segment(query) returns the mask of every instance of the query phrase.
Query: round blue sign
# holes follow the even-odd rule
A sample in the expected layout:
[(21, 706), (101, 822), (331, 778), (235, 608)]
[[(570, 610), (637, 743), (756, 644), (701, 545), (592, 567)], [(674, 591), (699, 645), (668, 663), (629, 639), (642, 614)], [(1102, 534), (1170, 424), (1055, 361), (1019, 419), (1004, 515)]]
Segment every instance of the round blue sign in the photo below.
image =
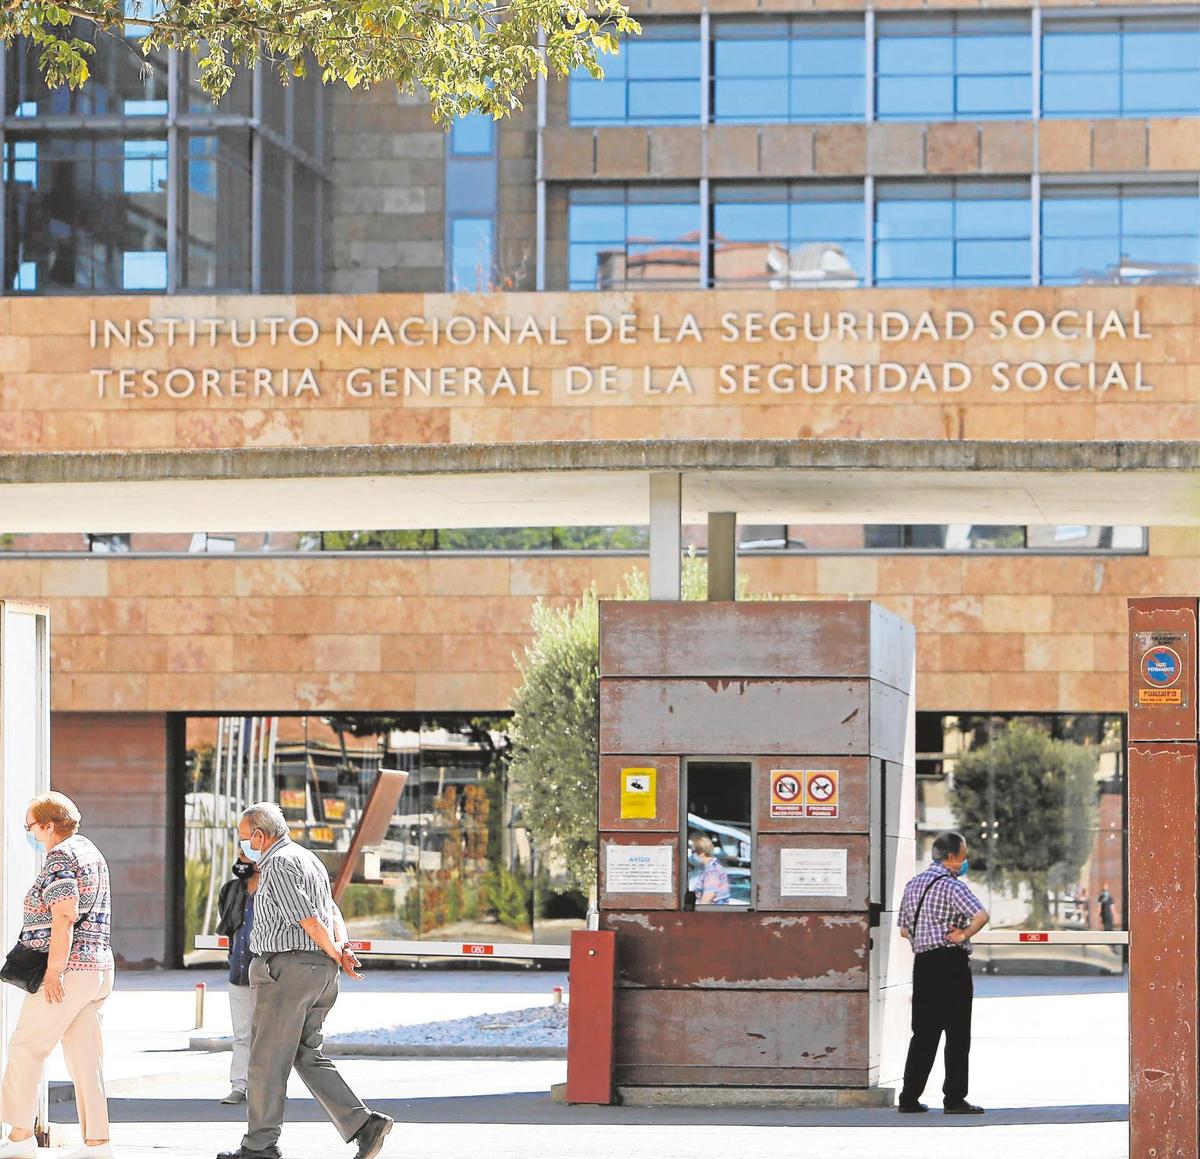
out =
[(1162, 688), (1170, 687), (1178, 680), (1182, 670), (1182, 663), (1179, 655), (1174, 649), (1164, 646), (1158, 646), (1147, 651), (1143, 656), (1141, 662), (1141, 672), (1145, 681), (1155, 687)]

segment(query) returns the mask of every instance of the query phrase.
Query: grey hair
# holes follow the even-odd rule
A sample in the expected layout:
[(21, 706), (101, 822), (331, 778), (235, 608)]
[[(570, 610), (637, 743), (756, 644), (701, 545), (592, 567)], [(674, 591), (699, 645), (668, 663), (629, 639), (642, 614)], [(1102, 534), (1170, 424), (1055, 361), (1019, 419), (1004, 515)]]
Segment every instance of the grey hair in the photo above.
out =
[(957, 832), (949, 831), (940, 834), (934, 841), (932, 847), (932, 859), (938, 862), (959, 854), (965, 846), (965, 838)]
[(288, 826), (281, 808), (275, 802), (257, 802), (241, 812), (240, 819), (248, 821), (252, 829), (260, 830), (270, 837), (277, 838), (285, 836), (288, 832)]

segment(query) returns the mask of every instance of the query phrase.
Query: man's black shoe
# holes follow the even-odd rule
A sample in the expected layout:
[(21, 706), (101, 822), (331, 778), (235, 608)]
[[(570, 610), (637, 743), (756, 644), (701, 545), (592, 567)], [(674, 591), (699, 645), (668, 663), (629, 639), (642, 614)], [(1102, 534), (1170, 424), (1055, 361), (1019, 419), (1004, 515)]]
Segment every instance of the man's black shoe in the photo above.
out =
[(905, 1114), (926, 1113), (929, 1109), (927, 1105), (919, 1102), (911, 1103), (902, 1101), (897, 1104), (898, 1113)]
[(366, 1122), (351, 1139), (359, 1146), (354, 1159), (374, 1159), (383, 1147), (384, 1141), (393, 1126), (393, 1120), (386, 1115), (373, 1111)]
[(218, 1153), (217, 1159), (282, 1159), (282, 1154), (278, 1148), (274, 1147), (261, 1150), (246, 1149), (240, 1146), (235, 1150)]
[(984, 1108), (965, 1101), (964, 1102), (947, 1106), (944, 1109), (944, 1113), (948, 1115), (981, 1115), (985, 1113)]

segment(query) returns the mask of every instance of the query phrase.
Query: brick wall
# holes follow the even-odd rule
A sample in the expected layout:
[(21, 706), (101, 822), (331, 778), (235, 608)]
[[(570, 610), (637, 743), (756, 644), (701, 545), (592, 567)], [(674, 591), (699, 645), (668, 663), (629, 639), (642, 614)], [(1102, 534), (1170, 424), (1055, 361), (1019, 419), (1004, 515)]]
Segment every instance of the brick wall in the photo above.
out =
[[(113, 944), (119, 967), (169, 964), (174, 947), (165, 918), (175, 907), (171, 881), (167, 765), (167, 723), (164, 715), (124, 711), (119, 715), (55, 710), (52, 720), (51, 785), (75, 800), (83, 815), (83, 832), (97, 844), (109, 862), (113, 897)], [(68, 636), (62, 642), (70, 652), (71, 642)]]
[[(6, 560), (0, 555), (0, 592), (50, 603), (53, 647), (53, 705), (57, 712), (162, 713), (177, 710), (485, 710), (506, 708), (517, 676), (513, 658), (527, 638), (529, 615), (535, 597), (567, 602), (594, 581), (602, 593), (612, 592), (639, 561), (623, 558), (385, 558), (148, 560), (144, 559)], [(1125, 597), (1193, 591), (1200, 583), (1200, 529), (1153, 528), (1150, 557), (793, 556), (742, 560), (753, 591), (806, 598), (874, 598), (916, 624), (919, 650), (918, 709), (1121, 711), (1124, 705)], [(146, 742), (162, 762), (158, 738)]]

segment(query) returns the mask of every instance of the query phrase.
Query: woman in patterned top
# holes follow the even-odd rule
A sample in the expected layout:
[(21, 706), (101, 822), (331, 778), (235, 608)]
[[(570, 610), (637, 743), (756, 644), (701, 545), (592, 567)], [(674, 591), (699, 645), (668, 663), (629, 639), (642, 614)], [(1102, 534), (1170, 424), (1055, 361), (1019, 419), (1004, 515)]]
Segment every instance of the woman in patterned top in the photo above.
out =
[(692, 850), (701, 866), (701, 871), (694, 886), (697, 903), (704, 905), (728, 905), (731, 897), (728, 873), (716, 856), (714, 843), (708, 836), (694, 833), (690, 842)]
[(9, 1137), (0, 1147), (0, 1159), (34, 1159), (37, 1153), (33, 1131), (44, 1061), (60, 1041), (74, 1086), (85, 1145), (62, 1159), (106, 1159), (114, 1154), (110, 1144), (107, 1102), (104, 1086), (100, 1010), (113, 988), (114, 964), (110, 941), (111, 905), (108, 864), (92, 842), (77, 832), (82, 817), (74, 802), (59, 792), (37, 795), (28, 806), (24, 824), (30, 843), (46, 855), (41, 870), (25, 898), (21, 941), (49, 955), (45, 980), (36, 994), (27, 994), (9, 1044), (8, 1061), (0, 1091), (0, 1118), (12, 1126)]

